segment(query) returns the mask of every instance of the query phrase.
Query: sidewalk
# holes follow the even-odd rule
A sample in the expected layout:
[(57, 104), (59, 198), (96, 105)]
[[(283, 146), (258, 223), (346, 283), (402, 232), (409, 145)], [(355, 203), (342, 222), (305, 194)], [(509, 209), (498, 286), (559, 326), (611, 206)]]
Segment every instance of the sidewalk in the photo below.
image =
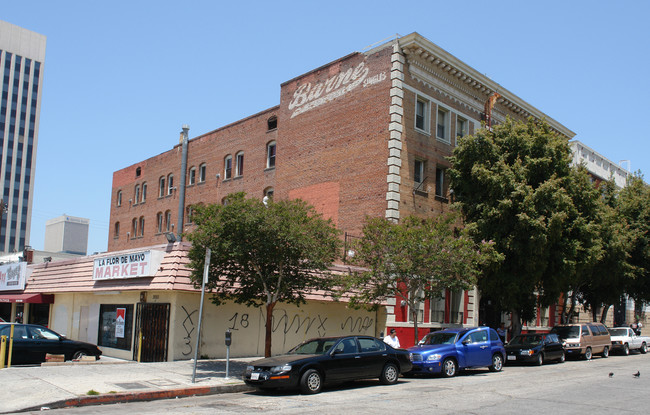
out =
[[(229, 378), (225, 378), (226, 373), (226, 360), (199, 360), (196, 367), (195, 383), (192, 384), (193, 360), (185, 361), (150, 363), (140, 363), (103, 357), (98, 362), (61, 363), (49, 363), (42, 366), (15, 367), (0, 369), (0, 413), (10, 413), (47, 408), (57, 408), (170, 398), (180, 396), (203, 395), (243, 391), (251, 389), (240, 380), (248, 362), (259, 358), (232, 358), (229, 363)], [(90, 390), (100, 393), (97, 395), (87, 395)]]

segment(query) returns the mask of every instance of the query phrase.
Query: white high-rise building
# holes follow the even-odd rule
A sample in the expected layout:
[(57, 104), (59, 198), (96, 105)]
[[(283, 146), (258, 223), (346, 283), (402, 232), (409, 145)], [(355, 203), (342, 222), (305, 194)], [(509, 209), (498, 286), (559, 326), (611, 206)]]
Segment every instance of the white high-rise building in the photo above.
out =
[(0, 196), (2, 203), (0, 210), (0, 253), (22, 251), (29, 241), (35, 172), (35, 168), (40, 108), (43, 80), (43, 66), (45, 57), (46, 37), (42, 35), (0, 20), (0, 181), (3, 185), (3, 190)]

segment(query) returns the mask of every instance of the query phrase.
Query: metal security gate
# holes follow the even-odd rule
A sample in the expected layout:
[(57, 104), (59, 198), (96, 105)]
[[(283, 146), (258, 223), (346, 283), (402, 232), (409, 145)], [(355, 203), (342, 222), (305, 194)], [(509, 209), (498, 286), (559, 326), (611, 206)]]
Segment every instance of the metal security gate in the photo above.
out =
[[(134, 343), (135, 343), (133, 359), (137, 361), (139, 354), (141, 362), (160, 362), (167, 361), (169, 329), (170, 303), (137, 303), (135, 336)], [(141, 345), (142, 351), (139, 350), (140, 340), (140, 335), (142, 336)]]

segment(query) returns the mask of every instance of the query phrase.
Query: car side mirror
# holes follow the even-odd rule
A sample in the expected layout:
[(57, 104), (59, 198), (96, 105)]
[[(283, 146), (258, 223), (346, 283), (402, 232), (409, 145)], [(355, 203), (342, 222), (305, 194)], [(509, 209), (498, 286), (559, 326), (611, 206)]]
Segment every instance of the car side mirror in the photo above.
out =
[(463, 343), (461, 344), (466, 345), (470, 344), (470, 340), (468, 339), (466, 339), (461, 342)]

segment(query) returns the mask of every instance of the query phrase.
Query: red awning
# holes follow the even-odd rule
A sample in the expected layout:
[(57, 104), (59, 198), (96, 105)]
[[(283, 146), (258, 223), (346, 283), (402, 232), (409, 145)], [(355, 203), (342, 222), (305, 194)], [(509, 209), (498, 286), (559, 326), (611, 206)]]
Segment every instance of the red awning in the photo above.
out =
[(54, 302), (54, 295), (50, 294), (43, 294), (37, 293), (35, 294), (0, 294), (0, 303), (46, 303), (50, 304)]

